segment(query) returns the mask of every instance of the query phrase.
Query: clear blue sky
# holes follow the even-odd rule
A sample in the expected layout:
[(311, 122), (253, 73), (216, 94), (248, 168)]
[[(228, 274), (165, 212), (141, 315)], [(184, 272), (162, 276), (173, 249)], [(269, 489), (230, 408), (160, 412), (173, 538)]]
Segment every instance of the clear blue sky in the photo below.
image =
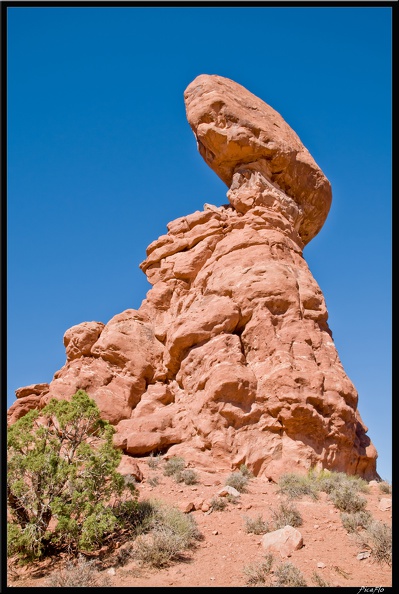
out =
[(391, 351), (392, 300), (391, 295), (391, 162), (391, 7), (269, 7), (153, 7), (10, 7), (8, 15), (8, 407), (14, 402), (17, 387), (49, 381), (66, 362), (62, 336), (69, 327), (84, 321), (109, 321), (115, 314), (140, 305), (150, 287), (138, 264), (145, 259), (145, 247), (165, 231), (168, 221), (204, 208), (204, 203), (225, 204), (227, 188), (202, 160), (186, 118), (182, 92), (198, 74), (217, 74), (237, 81), (276, 109), (300, 137), (333, 186), (333, 205), (321, 233), (305, 248), (304, 255), (325, 296), (333, 337), (344, 368), (359, 392), (359, 410), (379, 454), (377, 469), (383, 479), (391, 481), (392, 424)]

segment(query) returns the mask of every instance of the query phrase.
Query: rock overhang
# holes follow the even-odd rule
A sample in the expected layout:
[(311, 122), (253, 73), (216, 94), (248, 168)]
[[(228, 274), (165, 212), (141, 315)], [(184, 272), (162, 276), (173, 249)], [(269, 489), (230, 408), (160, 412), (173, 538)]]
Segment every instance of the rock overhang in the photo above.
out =
[(238, 172), (259, 170), (276, 189), (280, 190), (296, 202), (300, 209), (300, 220), (298, 226), (298, 233), (305, 246), (321, 229), (326, 219), (331, 206), (332, 196), (330, 183), (299, 138), (278, 112), (238, 83), (222, 76), (201, 74), (189, 84), (184, 93), (187, 118), (196, 138), (199, 152), (209, 166), (230, 189), (234, 176)]

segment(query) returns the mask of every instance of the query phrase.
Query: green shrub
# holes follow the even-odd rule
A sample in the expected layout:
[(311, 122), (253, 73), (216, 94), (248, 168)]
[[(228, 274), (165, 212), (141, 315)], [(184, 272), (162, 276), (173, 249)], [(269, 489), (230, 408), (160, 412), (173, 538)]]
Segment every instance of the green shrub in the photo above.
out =
[(349, 483), (343, 483), (341, 484), (337, 484), (336, 487), (329, 492), (329, 497), (337, 509), (344, 512), (353, 513), (363, 511), (367, 504), (367, 500), (356, 493), (356, 487)]
[(345, 512), (341, 513), (341, 520), (344, 527), (349, 533), (357, 532), (359, 528), (367, 528), (371, 522), (372, 518), (371, 514), (367, 511), (360, 511), (352, 513), (347, 513)]
[(180, 472), (184, 469), (185, 465), (185, 462), (183, 458), (179, 457), (171, 457), (165, 464), (164, 471), (164, 475), (167, 476), (172, 476)]
[(272, 510), (273, 525), (275, 530), (282, 528), (288, 525), (295, 527), (301, 526), (303, 522), (302, 517), (299, 511), (293, 503), (289, 502), (281, 502), (277, 510)]
[[(10, 520), (8, 532), (8, 552), (29, 560), (44, 555), (48, 547), (68, 547), (69, 551), (88, 550), (101, 546), (105, 536), (121, 526), (116, 515), (117, 507), (126, 499), (136, 496), (135, 484), (126, 482), (116, 470), (121, 458), (121, 452), (115, 449), (112, 442), (113, 428), (108, 422), (101, 419), (97, 405), (83, 390), (79, 390), (69, 401), (52, 399), (41, 411), (33, 410), (8, 428), (7, 447), (7, 504)], [(55, 530), (49, 530), (50, 521), (55, 522)]]
[(245, 523), (245, 529), (247, 533), (251, 533), (259, 535), (269, 532), (269, 524), (263, 520), (263, 519), (260, 513), (256, 518), (244, 517)]
[(245, 476), (240, 472), (232, 472), (226, 479), (225, 484), (226, 486), (230, 486), (234, 488), (241, 493), (245, 493), (246, 487), (248, 480), (247, 476)]
[(300, 570), (290, 562), (284, 562), (277, 566), (274, 572), (275, 582), (275, 587), (306, 587), (307, 584)]
[(318, 486), (312, 475), (305, 476), (292, 473), (285, 473), (280, 478), (278, 482), (279, 492), (291, 499), (298, 499), (305, 495), (309, 495), (314, 500), (318, 498)]
[(246, 566), (244, 566), (243, 571), (247, 579), (246, 581), (247, 585), (252, 587), (271, 586), (271, 576), (270, 574), (274, 559), (273, 555), (270, 553), (264, 556), (264, 561)]
[(363, 492), (365, 493), (369, 491), (369, 487), (367, 482), (357, 476), (348, 475), (342, 472), (329, 472), (323, 471), (315, 476), (315, 480), (320, 490), (329, 494), (333, 491), (342, 488), (350, 488), (355, 492)]
[(121, 526), (125, 527), (128, 531), (130, 535), (134, 536), (150, 530), (156, 510), (153, 503), (149, 500), (144, 499), (140, 501), (134, 500), (130, 500), (122, 502), (115, 508), (115, 514)]

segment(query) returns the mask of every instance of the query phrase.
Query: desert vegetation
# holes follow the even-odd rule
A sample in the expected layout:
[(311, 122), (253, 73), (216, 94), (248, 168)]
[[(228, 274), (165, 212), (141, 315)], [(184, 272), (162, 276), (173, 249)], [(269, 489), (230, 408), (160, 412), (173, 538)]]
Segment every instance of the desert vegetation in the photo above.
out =
[(253, 587), (305, 587), (308, 585), (302, 573), (295, 565), (290, 562), (281, 562), (275, 565), (275, 557), (270, 553), (265, 556), (263, 560), (257, 563), (248, 565), (244, 567), (244, 573), (247, 579), (247, 585)]
[(247, 469), (246, 465), (241, 465), (240, 470), (229, 474), (225, 481), (225, 486), (230, 486), (237, 490), (237, 491), (241, 493), (245, 493), (246, 491), (247, 484), (250, 479), (251, 475)]
[[(132, 554), (141, 562), (161, 568), (180, 556), (185, 549), (190, 549), (201, 536), (193, 518), (172, 507), (167, 508), (157, 501), (139, 500), (136, 482), (130, 475), (124, 477), (116, 471), (122, 453), (112, 446), (113, 427), (101, 418), (96, 404), (83, 390), (79, 390), (69, 401), (53, 399), (42, 411), (31, 411), (8, 429), (8, 458), (7, 493), (8, 529), (7, 534), (8, 556), (15, 555), (22, 563), (65, 552), (72, 559), (63, 571), (55, 576), (51, 585), (63, 587), (79, 585), (106, 585), (98, 576), (92, 563), (85, 560), (82, 554), (112, 543), (117, 538), (123, 541), (134, 539)], [(192, 484), (197, 480), (194, 471), (184, 471), (184, 460), (172, 459), (165, 467), (165, 474), (177, 476), (188, 484)]]
[(49, 576), (45, 582), (45, 587), (67, 587), (71, 588), (76, 587), (110, 587), (111, 585), (109, 576), (100, 571), (96, 568), (96, 564), (94, 560), (87, 560), (81, 554), (74, 563), (71, 560), (66, 563), (65, 567)]
[[(392, 528), (381, 521), (374, 520), (371, 513), (366, 510), (367, 500), (361, 494), (368, 493), (369, 489), (368, 483), (359, 477), (348, 475), (341, 472), (317, 471), (311, 470), (306, 475), (302, 476), (292, 473), (286, 473), (279, 478), (279, 492), (286, 495), (289, 500), (298, 499), (306, 495), (316, 500), (321, 492), (328, 493), (328, 498), (341, 513), (341, 520), (344, 527), (360, 545), (367, 546), (377, 563), (383, 563), (392, 564)], [(391, 486), (385, 480), (378, 485), (381, 492), (392, 492)]]
[[(64, 559), (57, 571), (50, 572), (41, 583), (46, 587), (109, 587), (115, 585), (107, 568), (137, 567), (147, 571), (162, 572), (177, 564), (195, 560), (196, 550), (205, 537), (197, 525), (196, 515), (164, 502), (160, 497), (140, 497), (138, 484), (132, 475), (122, 476), (116, 471), (122, 454), (112, 446), (113, 427), (101, 419), (95, 403), (84, 391), (80, 390), (68, 401), (51, 401), (42, 411), (31, 411), (8, 429), (8, 471), (7, 500), (8, 522), (8, 555), (15, 565), (32, 566), (47, 559)], [(243, 463), (239, 468), (214, 483), (235, 489), (238, 493), (215, 490), (202, 511), (214, 514), (215, 520), (227, 517), (235, 507), (243, 522), (241, 531), (249, 535), (264, 535), (289, 525), (295, 528), (303, 526), (303, 517), (298, 505), (302, 498), (308, 499), (307, 505), (320, 501), (321, 496), (336, 514), (346, 532), (360, 550), (367, 550), (376, 565), (392, 565), (392, 531), (390, 526), (376, 519), (366, 507), (369, 489), (367, 481), (343, 473), (311, 470), (305, 475), (291, 473), (283, 474), (273, 489), (278, 498), (260, 513), (256, 507), (252, 515), (250, 502), (242, 509), (241, 498), (251, 501), (252, 487), (258, 480)], [(278, 559), (269, 553), (240, 566), (247, 587), (331, 587), (331, 575), (315, 570), (304, 575), (294, 562)], [(147, 489), (162, 492), (166, 478), (178, 493), (194, 494), (201, 484), (200, 474), (182, 457), (153, 453), (147, 457), (148, 471), (145, 481)], [(381, 494), (391, 493), (391, 486), (384, 481), (378, 485)], [(335, 564), (332, 568), (346, 581), (350, 574)]]
[(70, 552), (78, 554), (80, 550), (92, 550), (101, 546), (108, 535), (122, 528), (126, 506), (133, 511), (137, 504), (136, 483), (127, 481), (116, 470), (122, 454), (112, 446), (113, 427), (106, 421), (102, 420), (95, 402), (83, 391), (79, 390), (69, 401), (53, 399), (42, 411), (31, 411), (10, 427), (8, 433), (7, 501), (8, 505), (8, 554), (16, 554), (22, 559), (29, 560), (41, 557), (51, 551), (66, 549)]
[(247, 533), (251, 533), (259, 535), (264, 534), (270, 531), (269, 526), (269, 522), (264, 520), (261, 514), (258, 514), (255, 518), (248, 517), (248, 516), (244, 518), (245, 522), (245, 529)]
[(180, 457), (175, 456), (166, 461), (164, 466), (163, 473), (166, 476), (171, 476), (178, 483), (184, 483), (187, 485), (193, 485), (198, 483), (198, 475), (195, 470), (189, 468), (185, 468), (186, 464), (184, 459)]

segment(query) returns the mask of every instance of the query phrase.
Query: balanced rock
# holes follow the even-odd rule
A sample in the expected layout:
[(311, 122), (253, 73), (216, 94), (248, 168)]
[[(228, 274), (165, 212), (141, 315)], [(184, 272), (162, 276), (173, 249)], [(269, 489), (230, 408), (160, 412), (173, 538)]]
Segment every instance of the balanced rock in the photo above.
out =
[(369, 480), (379, 478), (376, 469), (377, 454), (359, 414), (357, 391), (343, 369), (328, 324), (328, 315), (324, 298), (304, 259), (302, 249), (320, 231), (331, 205), (331, 190), (329, 182), (293, 130), (277, 112), (235, 82), (218, 76), (200, 75), (185, 89), (186, 114), (203, 158), (228, 186), (229, 205), (218, 207), (206, 204), (204, 209), (168, 223), (166, 233), (150, 244), (140, 267), (153, 286), (138, 310), (126, 310), (104, 325), (98, 322), (83, 323), (68, 330), (64, 338), (68, 361), (43, 391), (24, 388), (12, 411), (12, 422), (19, 416), (18, 402), (27, 409), (34, 403), (41, 407), (52, 398), (69, 398), (78, 389), (84, 389), (97, 403), (104, 417), (115, 425), (114, 444), (129, 456), (142, 456), (158, 452), (181, 456), (192, 465), (215, 471), (238, 468), (244, 462), (254, 474), (274, 478), (286, 471), (301, 471), (316, 467), (356, 474)]
[(283, 217), (291, 216), (293, 224), (297, 227), (304, 244), (308, 243), (322, 227), (329, 211), (331, 203), (331, 189), (330, 184), (296, 134), (276, 111), (236, 82), (220, 76), (199, 75), (187, 88), (184, 95), (188, 120), (197, 140), (199, 152), (207, 163), (230, 188), (229, 197), (231, 203), (241, 212), (245, 212), (254, 205), (265, 205), (278, 212), (284, 203)]

